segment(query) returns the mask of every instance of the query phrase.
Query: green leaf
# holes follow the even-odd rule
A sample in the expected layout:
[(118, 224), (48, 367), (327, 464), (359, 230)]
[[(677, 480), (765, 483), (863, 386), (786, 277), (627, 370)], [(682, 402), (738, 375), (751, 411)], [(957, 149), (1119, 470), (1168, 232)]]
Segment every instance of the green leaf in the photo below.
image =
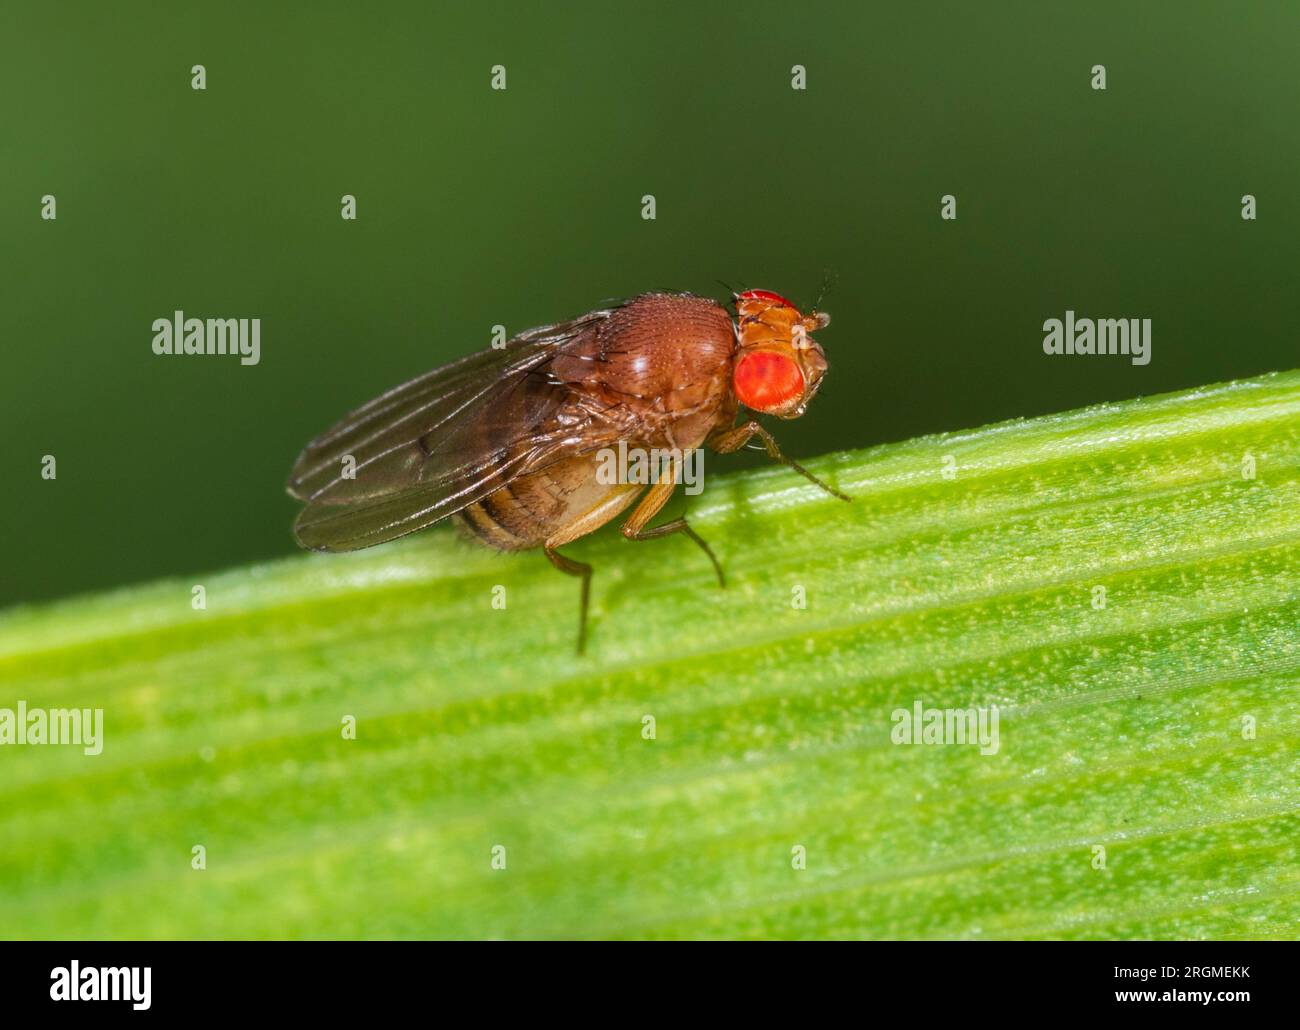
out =
[[(688, 511), (730, 574), (721, 591), (704, 556), (683, 537), (630, 544), (611, 531), (567, 549), (596, 566), (589, 655), (574, 655), (578, 586), (536, 554), (496, 555), (442, 530), (352, 556), (309, 556), (6, 613), (0, 620), (0, 705), (104, 710), (103, 754), (55, 745), (0, 747), (0, 904), (4, 937), (1295, 937), (1300, 916), (1300, 704), (1300, 372), (825, 457), (809, 467), (854, 497), (844, 505), (782, 468), (714, 478)], [(918, 702), (926, 709), (998, 708), (998, 747), (893, 743), (891, 732)], [(206, 587), (206, 611), (191, 608), (193, 585)], [(493, 609), (493, 585), (505, 586), (506, 609)], [(194, 846), (205, 848), (206, 869), (192, 869)]]

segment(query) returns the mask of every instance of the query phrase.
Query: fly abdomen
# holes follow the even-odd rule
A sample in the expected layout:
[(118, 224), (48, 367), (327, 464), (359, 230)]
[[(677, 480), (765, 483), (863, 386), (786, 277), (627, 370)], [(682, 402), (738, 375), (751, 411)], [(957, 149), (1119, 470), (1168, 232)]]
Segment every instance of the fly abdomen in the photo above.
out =
[(480, 501), (472, 503), (456, 514), (454, 521), (481, 542), (495, 549), (506, 551), (521, 550), (539, 546), (547, 535), (537, 520), (521, 506), (508, 484)]

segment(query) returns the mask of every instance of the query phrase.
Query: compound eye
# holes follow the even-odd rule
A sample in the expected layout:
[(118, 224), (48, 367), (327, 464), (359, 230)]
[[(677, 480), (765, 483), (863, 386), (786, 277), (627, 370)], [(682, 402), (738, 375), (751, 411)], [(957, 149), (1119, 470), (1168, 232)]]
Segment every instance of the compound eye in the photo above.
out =
[(786, 407), (803, 396), (805, 385), (803, 375), (797, 363), (786, 355), (768, 351), (755, 351), (741, 357), (734, 371), (734, 383), (737, 396), (742, 404), (754, 410), (764, 412), (774, 411)]

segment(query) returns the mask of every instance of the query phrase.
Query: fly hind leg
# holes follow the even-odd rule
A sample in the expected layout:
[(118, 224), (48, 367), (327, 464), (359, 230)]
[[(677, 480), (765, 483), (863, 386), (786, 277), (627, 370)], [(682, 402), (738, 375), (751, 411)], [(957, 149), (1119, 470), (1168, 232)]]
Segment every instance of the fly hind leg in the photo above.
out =
[(587, 617), (589, 605), (590, 586), (593, 569), (592, 565), (574, 560), (560, 554), (548, 544), (543, 546), (544, 553), (548, 559), (557, 569), (570, 575), (581, 577), (580, 622), (577, 649), (579, 656), (585, 652)]
[(688, 524), (683, 516), (648, 530), (646, 525), (661, 509), (672, 494), (676, 484), (672, 477), (653, 486), (622, 527), (622, 533), (628, 540), (641, 541), (653, 539), (681, 532), (694, 541), (705, 553), (713, 564), (720, 586), (725, 587), (725, 576), (721, 566), (709, 545)]
[(542, 545), (546, 557), (559, 571), (582, 578), (580, 617), (577, 652), (580, 656), (585, 651), (591, 579), (593, 567), (589, 564), (571, 559), (558, 553), (557, 548), (592, 532), (616, 517), (635, 500), (643, 487), (622, 485), (610, 488), (593, 506), (571, 521), (555, 529)]

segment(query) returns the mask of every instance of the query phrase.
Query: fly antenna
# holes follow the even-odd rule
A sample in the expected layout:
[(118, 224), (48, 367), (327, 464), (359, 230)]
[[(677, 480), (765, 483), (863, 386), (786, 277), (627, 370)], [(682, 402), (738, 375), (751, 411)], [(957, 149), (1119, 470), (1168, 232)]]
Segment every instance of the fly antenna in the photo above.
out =
[(823, 275), (823, 281), (818, 295), (813, 307), (814, 312), (820, 310), (821, 304), (823, 300), (834, 284), (838, 274), (829, 269), (825, 269)]
[(727, 290), (733, 302), (739, 297), (741, 290), (733, 286), (729, 283), (721, 279), (714, 280), (725, 289)]

